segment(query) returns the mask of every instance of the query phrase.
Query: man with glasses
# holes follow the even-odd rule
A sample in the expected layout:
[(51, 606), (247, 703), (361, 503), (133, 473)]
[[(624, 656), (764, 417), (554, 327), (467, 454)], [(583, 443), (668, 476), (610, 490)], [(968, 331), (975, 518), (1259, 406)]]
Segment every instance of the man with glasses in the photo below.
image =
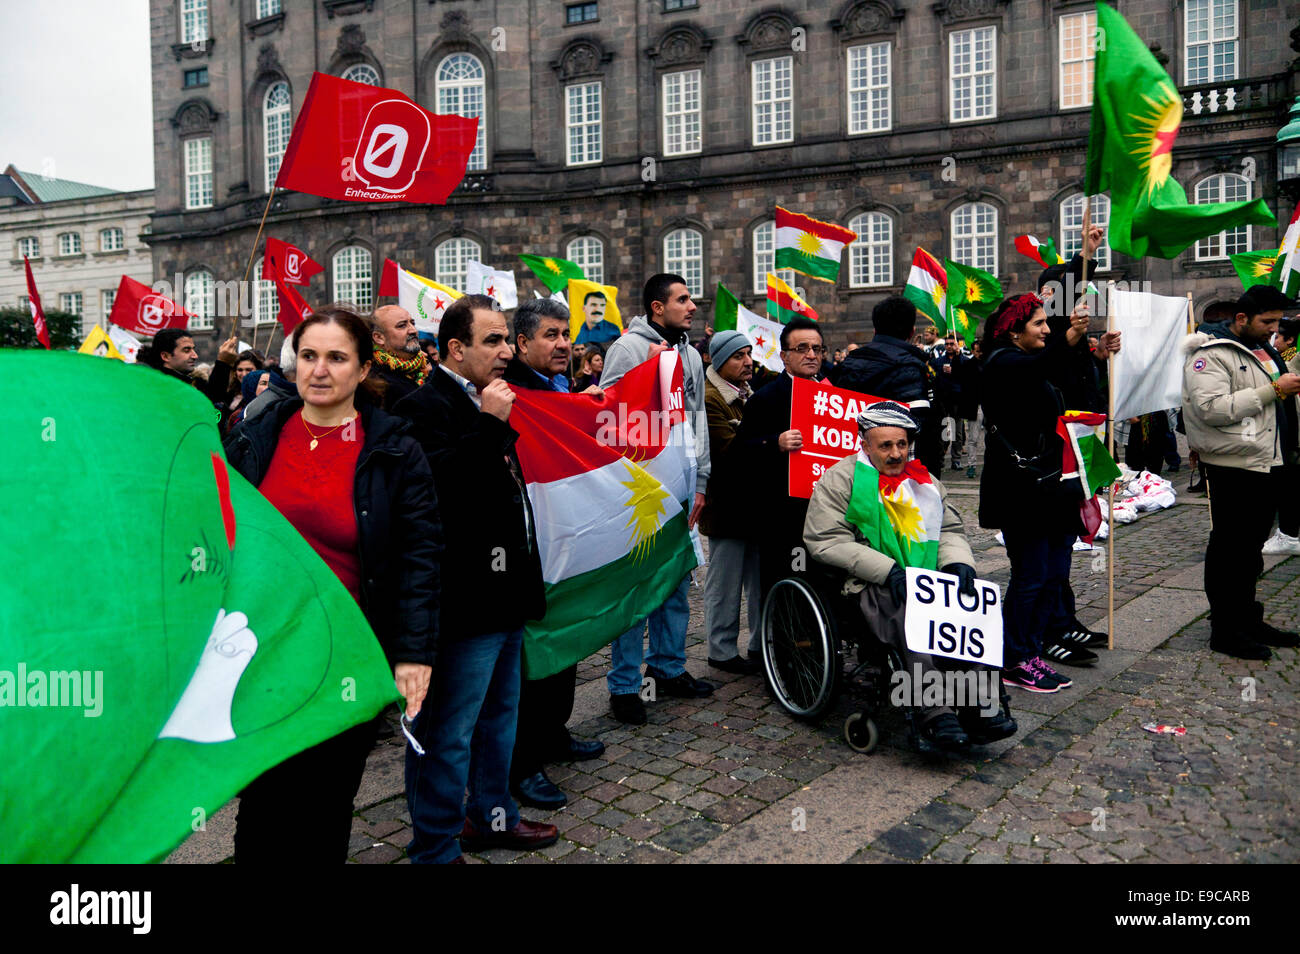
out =
[(763, 531), (759, 546), (760, 588), (764, 596), (774, 583), (804, 568), (802, 533), (809, 501), (788, 494), (789, 454), (802, 448), (803, 436), (799, 430), (790, 428), (793, 382), (795, 378), (818, 380), (826, 350), (818, 323), (803, 317), (796, 317), (784, 326), (780, 336), (780, 355), (786, 371), (762, 388), (749, 400), (736, 440), (750, 476), (753, 497), (750, 509), (755, 522)]

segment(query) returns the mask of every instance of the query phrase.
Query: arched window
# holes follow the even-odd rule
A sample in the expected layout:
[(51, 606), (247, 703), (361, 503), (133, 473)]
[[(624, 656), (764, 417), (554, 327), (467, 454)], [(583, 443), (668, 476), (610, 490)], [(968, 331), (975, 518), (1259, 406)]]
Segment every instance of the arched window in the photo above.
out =
[(600, 284), (604, 284), (603, 253), (603, 243), (599, 238), (592, 236), (583, 236), (568, 242), (566, 257), (571, 261), (578, 265), (589, 280)]
[[(1219, 174), (1207, 178), (1198, 183), (1194, 192), (1194, 203), (1242, 202), (1251, 199), (1251, 188), (1248, 179), (1236, 174)], [(1249, 224), (1222, 231), (1200, 240), (1195, 245), (1195, 260), (1222, 259), (1234, 254), (1251, 251), (1251, 232)]]
[(663, 251), (665, 272), (678, 274), (685, 278), (689, 292), (693, 296), (701, 296), (703, 292), (703, 244), (702, 235), (696, 230), (689, 228), (680, 228), (665, 235)]
[(362, 309), (369, 309), (373, 301), (373, 276), (371, 252), (362, 246), (347, 246), (335, 253), (332, 259), (333, 289), (333, 297), (335, 301), (351, 303)]
[(436, 72), (436, 112), (442, 114), (454, 114), (466, 117), (479, 117), (477, 140), (467, 165), (468, 171), (486, 170), (486, 146), (485, 73), (481, 62), (472, 54), (460, 52), (449, 55), (441, 61)]
[(481, 261), (481, 247), (469, 238), (453, 238), (440, 243), (435, 250), (435, 280), (440, 283), (463, 293), (467, 291), (467, 264), (471, 261)]
[(271, 85), (266, 92), (263, 105), (265, 161), (265, 187), (268, 192), (273, 188), (280, 165), (292, 129), (291, 110), (291, 100), (288, 84), (284, 82), (278, 82)]
[(849, 287), (889, 286), (893, 284), (893, 226), (891, 216), (881, 212), (867, 212), (854, 217), (848, 227), (860, 236), (849, 246)]
[(205, 269), (198, 269), (186, 275), (184, 286), (184, 308), (193, 314), (188, 326), (190, 330), (207, 330), (213, 328), (216, 309), (215, 292), (215, 282), (212, 272)]
[(369, 64), (359, 63), (347, 68), (342, 75), (343, 79), (372, 86), (381, 86), (379, 73)]
[[(755, 227), (752, 234), (753, 294), (766, 294), (766, 275), (773, 270), (775, 253), (775, 221), (768, 221)], [(782, 269), (775, 274), (793, 288), (796, 279), (795, 272), (790, 269)]]
[(951, 213), (951, 257), (955, 262), (983, 269), (996, 277), (998, 264), (997, 240), (998, 228), (998, 217), (996, 208), (987, 202), (975, 202), (961, 205)]
[[(256, 283), (256, 292), (253, 304), (254, 308), (254, 319), (257, 325), (261, 325), (273, 323), (278, 319), (279, 303), (273, 281), (259, 278)], [(253, 275), (261, 276), (263, 269), (263, 259), (259, 258), (255, 265)]]
[[(1060, 254), (1067, 261), (1082, 250), (1082, 226), (1086, 197), (1080, 192), (1066, 198), (1060, 205), (1061, 233)], [(1110, 199), (1104, 194), (1091, 197), (1091, 224), (1105, 228), (1109, 225)], [(1103, 271), (1111, 268), (1111, 252), (1108, 240), (1104, 238), (1102, 245), (1098, 248), (1095, 260), (1090, 270)]]

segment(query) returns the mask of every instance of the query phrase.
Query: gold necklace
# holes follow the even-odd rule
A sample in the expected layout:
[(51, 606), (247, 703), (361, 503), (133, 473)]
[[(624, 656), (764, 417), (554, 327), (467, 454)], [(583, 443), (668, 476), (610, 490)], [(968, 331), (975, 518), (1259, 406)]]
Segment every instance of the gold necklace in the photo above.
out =
[(318, 435), (312, 432), (305, 419), (305, 414), (301, 418), (305, 429), (312, 438), (309, 445), (309, 450), (315, 450), (319, 442), (319, 438), (327, 435), (338, 428), (350, 422), (353, 418), (347, 420), (326, 430)]

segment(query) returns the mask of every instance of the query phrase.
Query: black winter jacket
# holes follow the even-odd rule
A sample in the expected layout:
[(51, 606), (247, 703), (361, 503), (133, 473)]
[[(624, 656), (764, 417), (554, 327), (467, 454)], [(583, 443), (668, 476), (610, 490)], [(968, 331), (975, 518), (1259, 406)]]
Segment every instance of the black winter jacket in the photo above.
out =
[[(439, 570), (443, 549), (437, 502), (430, 466), (406, 422), (361, 400), (356, 402), (365, 435), (354, 479), (354, 509), (358, 525), (361, 573), (361, 608), (380, 642), (391, 666), (400, 662), (434, 665), (438, 638)], [(223, 442), (227, 460), (251, 483), (259, 486), (266, 475), (283, 426), (303, 404), (301, 397), (288, 397), (268, 406), (264, 412), (239, 424)]]
[[(394, 412), (412, 422), (414, 434), (426, 452), (440, 501), (445, 545), (441, 582), (446, 597), (440, 608), (440, 637), (445, 640), (514, 630), (545, 615), (545, 595), (534, 520), (526, 491), (510, 470), (523, 477), (515, 449), (517, 435), (509, 424), (479, 410), (461, 387), (445, 370), (438, 368), (424, 386), (398, 402)], [(534, 531), (531, 542), (526, 530), (525, 514)]]
[(746, 403), (742, 420), (731, 449), (732, 473), (746, 474), (747, 480), (731, 484), (736, 492), (747, 485), (751, 488), (741, 501), (733, 501), (733, 509), (742, 509), (752, 515), (767, 514), (766, 519), (751, 520), (749, 525), (760, 540), (790, 541), (797, 546), (801, 538), (809, 500), (789, 496), (789, 454), (778, 447), (778, 436), (791, 428), (791, 417), (793, 382), (790, 374), (782, 372), (778, 377), (758, 390)]

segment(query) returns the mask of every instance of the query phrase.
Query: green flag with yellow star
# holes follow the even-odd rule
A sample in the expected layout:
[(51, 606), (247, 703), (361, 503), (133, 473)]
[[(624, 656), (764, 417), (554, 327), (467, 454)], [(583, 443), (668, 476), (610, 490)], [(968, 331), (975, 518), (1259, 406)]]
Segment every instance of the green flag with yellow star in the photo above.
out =
[(944, 266), (947, 278), (947, 297), (946, 302), (948, 326), (963, 338), (967, 347), (972, 344), (976, 335), (979, 319), (987, 316), (993, 312), (1003, 297), (1000, 284), (994, 276), (986, 271), (945, 259)]
[(1198, 240), (1222, 230), (1248, 224), (1276, 226), (1276, 219), (1262, 198), (1243, 202), (1189, 204), (1183, 187), (1172, 177), (1172, 150), (1183, 116), (1183, 102), (1172, 80), (1124, 18), (1109, 5), (1097, 3), (1097, 32), (1095, 64), (1095, 87), (1084, 190), (1088, 196), (1109, 190), (1112, 198), (1108, 237), (1113, 250), (1135, 257), (1173, 258)]
[(521, 254), (520, 259), (552, 293), (567, 289), (569, 279), (586, 280), (586, 276), (580, 266), (573, 262), (560, 258)]
[(1256, 284), (1275, 285), (1273, 270), (1279, 255), (1279, 249), (1233, 254), (1229, 256), (1245, 290)]

